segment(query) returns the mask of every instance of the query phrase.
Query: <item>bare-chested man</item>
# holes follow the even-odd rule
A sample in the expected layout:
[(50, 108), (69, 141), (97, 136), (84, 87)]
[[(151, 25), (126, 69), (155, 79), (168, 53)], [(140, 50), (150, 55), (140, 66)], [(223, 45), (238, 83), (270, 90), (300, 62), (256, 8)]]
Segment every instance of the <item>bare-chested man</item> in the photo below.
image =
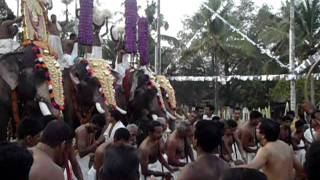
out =
[(23, 19), (23, 17), (15, 18), (16, 17), (12, 14), (8, 14), (6, 18), (0, 20), (0, 54), (5, 54), (11, 52), (12, 52), (18, 48), (19, 48), (20, 44), (14, 40), (13, 39), (13, 38), (17, 32), (18, 31), (14, 30), (14, 26), (12, 26), (16, 23), (20, 23)]
[(89, 176), (91, 176), (90, 174), (95, 175), (96, 175), (96, 178), (99, 179), (99, 173), (95, 173), (98, 172), (100, 172), (100, 170), (103, 164), (104, 158), (105, 153), (112, 147), (122, 145), (129, 145), (130, 134), (128, 130), (125, 128), (120, 128), (116, 130), (114, 137), (114, 141), (112, 144), (105, 142), (98, 147), (95, 153), (94, 166), (90, 169), (89, 173)]
[(66, 161), (64, 156), (66, 149), (66, 142), (72, 140), (73, 137), (71, 128), (65, 123), (62, 121), (58, 121), (56, 120), (49, 123), (44, 130), (41, 139), (41, 141), (34, 147), (30, 149), (33, 153), (34, 162), (30, 171), (29, 178), (31, 180), (64, 180), (64, 177), (62, 168)]
[(185, 166), (189, 161), (189, 157), (191, 161), (194, 161), (193, 152), (191, 146), (191, 145), (188, 140), (190, 139), (191, 141), (193, 133), (192, 131), (192, 127), (190, 123), (185, 121), (181, 121), (178, 125), (176, 130), (170, 135), (166, 143), (167, 148), (168, 162), (171, 165), (177, 167), (181, 167)]
[(167, 172), (162, 172), (158, 169), (152, 170), (148, 166), (155, 163), (159, 160), (161, 164), (167, 168), (170, 172), (172, 172), (176, 169), (171, 168), (167, 162), (165, 160), (162, 155), (160, 151), (160, 143), (159, 143), (161, 139), (163, 131), (163, 127), (160, 123), (156, 121), (151, 121), (149, 127), (149, 134), (145, 140), (141, 143), (138, 150), (141, 167), (142, 175), (146, 177), (150, 176), (163, 177), (167, 179), (169, 179), (172, 177), (171, 173)]
[(262, 117), (262, 115), (260, 112), (256, 111), (252, 111), (250, 114), (250, 118), (249, 121), (245, 122), (243, 126), (241, 127), (240, 128), (238, 132), (238, 137), (240, 141), (245, 152), (245, 157), (248, 162), (250, 162), (253, 160), (258, 149), (257, 144), (256, 135), (255, 131), (258, 124)]
[(235, 134), (238, 126), (236, 121), (232, 120), (227, 120), (225, 123), (225, 129), (223, 139), (223, 155), (225, 160), (232, 163), (237, 164), (243, 163), (244, 160), (245, 162), (244, 152), (243, 154), (243, 149), (239, 140)]
[(194, 146), (197, 152), (197, 160), (194, 162), (184, 167), (178, 179), (181, 180), (207, 180), (220, 179), (224, 171), (229, 168), (227, 163), (215, 155), (213, 153), (216, 148), (221, 144), (222, 140), (223, 130), (219, 124), (212, 121), (199, 121), (196, 125), (194, 136)]
[(105, 125), (106, 120), (104, 115), (98, 114), (100, 115), (96, 115), (92, 118), (92, 122), (87, 123), (83, 125), (82, 125), (75, 130), (76, 138), (76, 148), (77, 148), (79, 152), (79, 156), (77, 156), (77, 159), (81, 168), (84, 179), (88, 179), (86, 177), (87, 173), (89, 170), (89, 164), (91, 156), (92, 153), (96, 153), (95, 152), (98, 146), (104, 142), (104, 139), (95, 141), (95, 139), (100, 136), (97, 132), (101, 131)]
[[(62, 30), (62, 26), (66, 25), (68, 22), (68, 15), (66, 17), (66, 21), (64, 22), (58, 22), (57, 19), (56, 15), (52, 14), (54, 15), (51, 15), (51, 21), (48, 22), (47, 27), (49, 34), (49, 41), (50, 47), (54, 50), (57, 55), (59, 60), (62, 59), (63, 53), (62, 46), (61, 42), (60, 33)], [(66, 13), (68, 14), (68, 12)]]
[[(280, 124), (272, 120), (266, 119), (261, 121), (257, 127), (257, 137), (260, 142), (262, 146), (258, 151), (256, 157), (250, 164), (243, 166), (247, 168), (252, 168), (262, 170), (270, 180), (291, 180), (295, 179), (295, 176), (298, 175), (302, 172), (302, 168), (298, 162), (295, 157), (292, 149), (284, 141), (278, 140), (280, 132)], [(294, 168), (296, 171), (296, 175), (295, 174)]]

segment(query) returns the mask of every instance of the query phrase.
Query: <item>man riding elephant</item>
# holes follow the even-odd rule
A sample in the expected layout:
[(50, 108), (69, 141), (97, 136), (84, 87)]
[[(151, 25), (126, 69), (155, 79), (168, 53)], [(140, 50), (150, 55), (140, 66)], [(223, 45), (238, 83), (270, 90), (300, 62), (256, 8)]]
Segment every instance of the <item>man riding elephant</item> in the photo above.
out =
[(6, 10), (2, 10), (0, 14), (0, 54), (5, 54), (11, 52), (12, 52), (20, 47), (20, 45), (18, 42), (13, 39), (17, 32), (17, 26), (14, 26), (15, 23), (20, 23), (23, 19), (23, 17), (16, 18), (13, 14), (12, 11)]

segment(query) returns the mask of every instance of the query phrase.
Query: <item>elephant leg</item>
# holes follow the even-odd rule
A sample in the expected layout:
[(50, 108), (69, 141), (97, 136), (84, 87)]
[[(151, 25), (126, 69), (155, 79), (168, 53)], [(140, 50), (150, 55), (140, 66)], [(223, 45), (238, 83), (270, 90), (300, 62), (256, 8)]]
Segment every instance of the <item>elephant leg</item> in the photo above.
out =
[(8, 108), (8, 106), (1, 102), (0, 103), (0, 141), (6, 141), (8, 136), (8, 124), (10, 117), (10, 108)]

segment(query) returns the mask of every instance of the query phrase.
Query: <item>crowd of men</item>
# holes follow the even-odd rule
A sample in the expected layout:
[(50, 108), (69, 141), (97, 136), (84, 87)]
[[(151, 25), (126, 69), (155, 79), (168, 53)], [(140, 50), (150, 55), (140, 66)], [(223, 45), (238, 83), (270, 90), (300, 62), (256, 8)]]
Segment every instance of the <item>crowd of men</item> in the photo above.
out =
[[(187, 115), (185, 120), (177, 120), (175, 129), (169, 129), (167, 120), (163, 118), (149, 119), (148, 134), (141, 142), (137, 141), (141, 131), (135, 124), (129, 124), (125, 127), (122, 114), (115, 109), (111, 109), (106, 114), (98, 114), (92, 117), (90, 122), (83, 124), (73, 131), (66, 123), (51, 116), (45, 116), (40, 118), (28, 118), (22, 121), (17, 131), (17, 142), (2, 142), (0, 146), (0, 167), (2, 179), (19, 180), (61, 180), (65, 179), (92, 180), (130, 180), (147, 179), (210, 180), (214, 179), (221, 180), (243, 180), (247, 179), (262, 180), (295, 180), (301, 179), (316, 180), (320, 179), (320, 142), (316, 140), (320, 135), (320, 111), (315, 109), (310, 103), (305, 103), (303, 108), (311, 117), (311, 123), (309, 127), (304, 120), (294, 119), (290, 114), (278, 120), (264, 119), (259, 111), (251, 111), (250, 120), (238, 125), (236, 120), (223, 120), (213, 114), (213, 107), (209, 107), (204, 115), (197, 111), (190, 111)], [(308, 139), (308, 132), (311, 132), (311, 139)], [(302, 149), (307, 153), (300, 154)], [(296, 127), (290, 127), (291, 123)]]

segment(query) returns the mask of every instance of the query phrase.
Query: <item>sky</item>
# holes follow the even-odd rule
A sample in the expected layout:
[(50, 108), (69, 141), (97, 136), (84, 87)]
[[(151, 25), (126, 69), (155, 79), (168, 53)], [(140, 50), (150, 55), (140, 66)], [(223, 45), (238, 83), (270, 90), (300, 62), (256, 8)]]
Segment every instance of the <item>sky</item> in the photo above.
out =
[[(168, 22), (170, 27), (169, 27), (168, 31), (162, 31), (162, 33), (168, 35), (176, 37), (178, 32), (183, 29), (182, 21), (185, 17), (193, 15), (200, 7), (203, 2), (206, 2), (206, 0), (161, 0), (161, 13), (164, 14), (165, 18)], [(124, 12), (124, 7), (120, 5), (125, 1), (123, 0), (96, 0), (103, 4), (103, 7), (107, 7), (112, 13), (119, 11)], [(61, 0), (53, 0), (53, 9), (49, 12), (56, 14), (59, 20), (63, 21), (64, 19), (63, 10), (65, 10), (65, 6), (61, 2)], [(276, 9), (278, 9), (281, 5), (282, 0), (253, 0), (259, 8), (261, 6), (266, 3)], [(9, 7), (15, 12), (17, 11), (17, 0), (6, 0)], [(139, 6), (141, 6), (139, 13), (141, 15), (143, 15), (143, 9), (145, 9), (148, 0), (137, 0)], [(69, 8), (69, 12), (74, 14), (75, 4), (75, 0), (70, 4)], [(114, 19), (118, 19), (117, 15)], [(235, 0), (238, 1), (240, 0)]]

